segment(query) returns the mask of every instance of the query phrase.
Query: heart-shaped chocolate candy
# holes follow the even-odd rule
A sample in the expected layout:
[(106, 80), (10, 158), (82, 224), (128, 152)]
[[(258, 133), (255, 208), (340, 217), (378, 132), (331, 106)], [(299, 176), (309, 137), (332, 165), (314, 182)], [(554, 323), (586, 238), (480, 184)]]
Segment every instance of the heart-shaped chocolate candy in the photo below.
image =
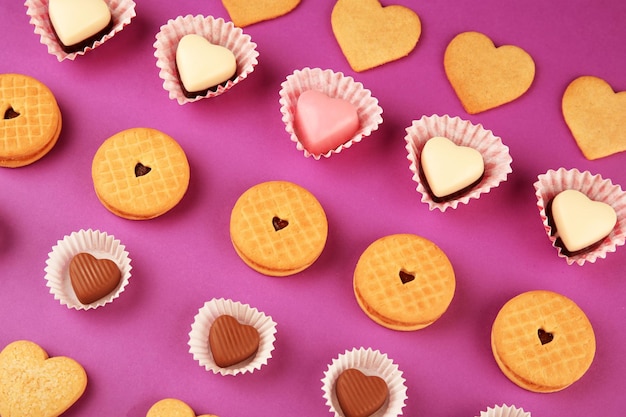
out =
[(375, 375), (369, 376), (354, 368), (349, 368), (342, 372), (337, 379), (335, 389), (338, 401), (341, 408), (346, 417), (367, 417), (372, 415), (384, 405), (389, 395), (389, 391), (386, 382), (381, 378)]
[(121, 273), (119, 267), (114, 261), (107, 259), (99, 259), (88, 253), (83, 252), (74, 256), (70, 262), (69, 270), (70, 280), (75, 293), (79, 301), (84, 304), (90, 304), (104, 297), (114, 291), (118, 286), (121, 280)]
[(50, 0), (48, 7), (49, 18), (57, 36), (63, 45), (70, 46), (78, 44), (87, 39), (97, 34), (108, 26), (111, 21), (111, 13), (105, 0)]
[(177, 68), (182, 85), (188, 95), (196, 95), (229, 80), (236, 73), (237, 67), (236, 59), (232, 51), (220, 45), (212, 44), (209, 40), (202, 36), (195, 34), (189, 34), (182, 37), (179, 42), (176, 51), (176, 62)]
[(30, 341), (23, 340), (10, 343), (0, 353), (0, 416), (60, 416), (82, 396), (87, 384), (87, 376), (83, 367), (73, 359), (62, 356), (52, 358), (38, 345)]
[(484, 172), (484, 162), (481, 153), (477, 150), (470, 147), (457, 145), (446, 137), (433, 137), (427, 141), (422, 150), (420, 158), (421, 168), (430, 189), (435, 197), (443, 198), (471, 186), (480, 179)]
[(565, 121), (582, 153), (587, 159), (592, 160), (608, 156), (619, 152), (626, 151), (626, 91), (614, 92), (611, 86), (605, 81), (597, 77), (589, 76), (582, 76), (571, 82), (565, 90), (562, 100), (562, 111)]
[(353, 138), (360, 128), (357, 108), (349, 101), (339, 98), (333, 98), (319, 91), (313, 90), (306, 90), (298, 98), (295, 111), (294, 128), (299, 140), (305, 149), (312, 154), (323, 154), (336, 148)]
[(444, 68), (448, 79), (466, 111), (472, 115), (490, 109), (494, 108), (517, 99), (529, 89), (534, 79), (535, 73), (535, 65), (531, 56), (521, 48), (511, 45), (495, 46), (491, 39), (482, 33), (474, 32), (465, 32), (458, 35), (448, 44), (444, 56)]
[(214, 360), (217, 365), (224, 368), (238, 364), (254, 356), (259, 348), (260, 338), (258, 330), (251, 325), (241, 324), (235, 317), (225, 314), (216, 318), (209, 331), (209, 345)]
[(561, 192), (554, 197), (551, 203), (551, 214), (557, 233), (566, 249), (570, 252), (576, 252), (589, 247), (602, 240), (611, 233), (617, 222), (617, 216), (615, 210), (608, 204), (592, 200), (585, 194), (577, 190), (570, 189)]

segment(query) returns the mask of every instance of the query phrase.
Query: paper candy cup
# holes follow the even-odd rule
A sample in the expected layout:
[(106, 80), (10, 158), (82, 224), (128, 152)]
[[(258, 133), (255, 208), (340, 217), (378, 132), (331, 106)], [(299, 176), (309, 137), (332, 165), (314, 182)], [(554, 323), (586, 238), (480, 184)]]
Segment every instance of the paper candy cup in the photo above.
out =
[[(588, 171), (581, 172), (576, 169), (567, 170), (563, 167), (556, 170), (550, 170), (544, 174), (539, 175), (537, 180), (534, 184), (537, 200), (537, 204), (544, 227), (549, 239), (558, 252), (558, 256), (565, 259), (569, 265), (576, 263), (582, 266), (586, 262), (594, 263), (598, 258), (605, 258), (608, 252), (615, 252), (618, 246), (624, 245), (626, 238), (626, 194), (619, 185), (615, 185), (608, 179), (603, 179), (599, 174), (593, 175)], [(569, 189), (580, 191), (590, 199), (608, 204), (613, 208), (617, 216), (617, 223), (609, 235), (595, 248), (586, 252), (571, 256), (567, 256), (557, 244), (557, 235), (552, 232), (546, 209), (549, 202), (559, 193)]]
[(340, 374), (347, 369), (354, 368), (369, 376), (375, 375), (381, 378), (386, 382), (389, 392), (389, 396), (385, 405), (371, 417), (389, 417), (402, 415), (402, 411), (407, 398), (405, 380), (397, 365), (384, 354), (370, 348), (360, 348), (345, 352), (332, 361), (322, 379), (322, 386), (323, 396), (330, 411), (336, 417), (344, 416), (338, 401), (335, 390), (335, 383)]
[[(276, 330), (276, 324), (271, 317), (246, 304), (221, 298), (207, 301), (196, 315), (189, 334), (189, 351), (195, 360), (208, 371), (222, 375), (236, 375), (254, 371), (259, 369), (269, 361), (273, 354)], [(225, 368), (219, 367), (214, 361), (208, 341), (210, 328), (213, 322), (220, 316), (225, 314), (233, 316), (242, 324), (251, 325), (259, 332), (260, 340), (258, 351), (255, 356), (241, 363)]]
[(476, 417), (531, 417), (531, 414), (529, 412), (525, 412), (522, 408), (518, 408), (514, 406), (508, 406), (505, 404), (501, 406), (490, 407), (485, 411), (481, 411), (480, 416)]
[[(422, 195), (421, 201), (428, 204), (430, 210), (438, 209), (443, 212), (449, 208), (456, 209), (459, 204), (468, 204), (471, 199), (477, 199), (491, 190), (507, 179), (508, 174), (512, 172), (511, 165), (512, 159), (509, 153), (509, 148), (503, 144), (501, 138), (496, 136), (489, 130), (484, 129), (481, 124), (476, 125), (457, 117), (432, 115), (413, 121), (411, 126), (406, 129), (405, 141), (408, 154), (407, 158), (410, 162), (410, 169), (413, 174), (412, 178), (417, 184), (417, 189)], [(427, 190), (420, 177), (420, 165), (421, 151), (428, 140), (437, 136), (445, 137), (459, 146), (472, 147), (481, 153), (484, 163), (484, 174), (479, 184), (458, 198), (441, 202), (435, 202)]]
[[(63, 305), (78, 310), (88, 310), (104, 306), (119, 297), (129, 282), (131, 275), (130, 259), (124, 245), (112, 236), (100, 231), (89, 229), (71, 233), (58, 242), (52, 249), (46, 262), (45, 273), (46, 284), (50, 289), (50, 293)], [(120, 283), (114, 291), (107, 296), (90, 304), (82, 304), (76, 296), (71, 283), (69, 273), (69, 265), (74, 256), (80, 253), (89, 253), (99, 259), (108, 259), (114, 261), (120, 269), (121, 275)]]
[[(221, 95), (248, 77), (253, 71), (258, 62), (257, 58), (259, 54), (256, 49), (256, 43), (252, 42), (251, 37), (243, 32), (240, 28), (234, 26), (232, 22), (210, 16), (193, 15), (186, 15), (169, 21), (161, 27), (153, 45), (155, 49), (154, 55), (157, 59), (156, 65), (159, 69), (159, 77), (164, 80), (163, 87), (169, 94), (169, 98), (177, 101), (180, 105)], [(222, 85), (217, 86), (216, 91), (209, 90), (206, 95), (188, 98), (184, 94), (178, 74), (176, 64), (176, 52), (180, 39), (187, 34), (195, 34), (205, 37), (211, 44), (223, 46), (228, 49), (234, 54), (237, 64), (236, 77)]]
[[(327, 158), (346, 149), (359, 142), (376, 130), (382, 122), (382, 109), (378, 104), (378, 100), (372, 96), (370, 90), (364, 88), (363, 84), (355, 81), (352, 77), (346, 76), (342, 73), (316, 68), (305, 68), (292, 72), (281, 85), (279, 102), (282, 119), (285, 124), (285, 128), (292, 141), (296, 143), (296, 148), (304, 153), (305, 157), (312, 157), (317, 160), (323, 157)], [(325, 94), (330, 97), (346, 100), (356, 107), (359, 120), (360, 127), (356, 134), (346, 142), (334, 149), (322, 154), (315, 154), (308, 151), (300, 141), (294, 128), (294, 122), (298, 97), (306, 90), (315, 90)]]
[(83, 55), (101, 45), (105, 42), (110, 39), (127, 26), (136, 15), (135, 8), (135, 4), (133, 0), (104, 0), (107, 4), (110, 10), (113, 24), (109, 32), (91, 46), (77, 52), (68, 53), (63, 50), (56, 36), (49, 17), (48, 10), (49, 0), (26, 0), (24, 4), (27, 8), (27, 15), (30, 16), (30, 22), (34, 27), (34, 33), (40, 35), (40, 42), (47, 46), (48, 52), (56, 57), (59, 62), (66, 59), (73, 60), (79, 55)]

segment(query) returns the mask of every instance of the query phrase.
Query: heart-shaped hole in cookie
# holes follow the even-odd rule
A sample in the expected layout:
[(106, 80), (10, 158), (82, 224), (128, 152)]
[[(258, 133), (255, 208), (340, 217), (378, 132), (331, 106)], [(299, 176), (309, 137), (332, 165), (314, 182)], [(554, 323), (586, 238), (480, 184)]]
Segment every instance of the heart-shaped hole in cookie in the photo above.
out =
[(541, 328), (539, 328), (537, 333), (540, 341), (542, 345), (544, 345), (550, 343), (554, 339), (554, 335), (552, 333), (548, 332), (547, 332)]
[(16, 111), (10, 106), (6, 109), (2, 119), (7, 120), (19, 117), (20, 115), (20, 113)]
[(415, 279), (415, 275), (410, 273), (403, 270), (400, 270), (399, 272), (399, 276), (402, 283), (402, 284), (406, 284), (414, 280)]
[(135, 173), (135, 176), (138, 177), (143, 176), (147, 174), (151, 171), (151, 167), (143, 165), (141, 162), (138, 162), (135, 167), (134, 169)]
[(276, 232), (285, 228), (289, 225), (288, 221), (277, 216), (272, 217), (272, 224), (275, 230)]

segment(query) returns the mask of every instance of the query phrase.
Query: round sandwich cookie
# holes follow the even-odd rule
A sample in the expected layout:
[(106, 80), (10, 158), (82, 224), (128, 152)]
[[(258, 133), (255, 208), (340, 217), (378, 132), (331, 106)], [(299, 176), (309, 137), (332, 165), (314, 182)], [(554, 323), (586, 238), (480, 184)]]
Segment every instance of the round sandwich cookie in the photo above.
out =
[(596, 347), (595, 336), (592, 326), (584, 312), (571, 300), (565, 296), (549, 291), (537, 290), (523, 293), (509, 300), (500, 310), (493, 324), (491, 335), (492, 349), (496, 362), (502, 371), (512, 382), (529, 391), (546, 393), (563, 390), (581, 378), (589, 368), (594, 358)]
[(108, 210), (121, 217), (134, 220), (142, 220), (154, 218), (165, 213), (177, 205), (186, 193), (190, 177), (190, 168), (184, 151), (174, 139), (164, 133), (152, 128), (132, 128), (120, 132), (105, 140), (94, 156), (92, 164), (92, 177), (96, 193), (99, 199)]
[(30, 76), (19, 74), (0, 74), (0, 166), (13, 168), (28, 165), (40, 159), (52, 149), (58, 140), (62, 126), (62, 120), (61, 113), (56, 100), (50, 89), (38, 80)]
[(328, 225), (326, 215), (320, 203), (309, 191), (298, 185), (285, 181), (270, 181), (253, 186), (242, 194), (236, 202), (231, 213), (230, 226), (231, 241), (237, 253), (248, 266), (263, 274), (271, 276), (288, 276), (299, 272), (307, 268), (315, 262), (321, 254), (325, 246), (328, 232)]
[(394, 330), (409, 331), (421, 329), (435, 322), (447, 309), (452, 300), (456, 285), (454, 270), (447, 256), (437, 245), (425, 238), (411, 234), (396, 234), (383, 237), (372, 243), (361, 255), (354, 270), (353, 287), (357, 302), (367, 316), (380, 325)]

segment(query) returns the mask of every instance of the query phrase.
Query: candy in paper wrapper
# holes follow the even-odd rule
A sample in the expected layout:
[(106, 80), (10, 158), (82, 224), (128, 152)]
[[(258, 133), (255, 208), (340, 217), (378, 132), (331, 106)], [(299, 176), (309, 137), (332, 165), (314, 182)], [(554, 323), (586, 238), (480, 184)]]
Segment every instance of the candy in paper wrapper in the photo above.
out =
[[(276, 324), (271, 317), (246, 304), (221, 298), (207, 301), (199, 310), (194, 319), (189, 336), (189, 351), (195, 360), (208, 371), (222, 375), (236, 375), (255, 371), (266, 365), (273, 354), (276, 330)], [(215, 363), (208, 340), (210, 329), (215, 320), (222, 315), (230, 315), (243, 325), (253, 326), (258, 332), (260, 337), (258, 349), (255, 355), (240, 363), (227, 367), (220, 367)]]
[(490, 407), (485, 411), (481, 411), (480, 415), (475, 417), (531, 417), (530, 412), (525, 412), (522, 408), (518, 408), (514, 406), (507, 406), (505, 403), (501, 406)]
[[(370, 90), (364, 88), (363, 84), (340, 72), (335, 72), (329, 69), (311, 68), (306, 67), (290, 74), (282, 84), (279, 93), (280, 110), (285, 127), (292, 141), (296, 143), (296, 148), (304, 153), (305, 157), (312, 157), (317, 160), (323, 157), (327, 158), (357, 143), (377, 130), (382, 121), (382, 109), (379, 105), (377, 99), (373, 97)], [(330, 98), (346, 100), (356, 108), (359, 121), (359, 127), (354, 136), (338, 146), (323, 153), (311, 152), (305, 148), (295, 129), (296, 107), (298, 100), (303, 91), (314, 90), (324, 94)]]
[[(74, 232), (60, 240), (52, 249), (46, 262), (45, 272), (46, 286), (50, 288), (50, 293), (63, 305), (78, 310), (89, 310), (104, 306), (119, 297), (129, 282), (131, 275), (131, 260), (123, 244), (113, 236), (97, 230), (88, 229)], [(88, 304), (84, 304), (78, 299), (70, 278), (70, 264), (75, 256), (82, 253), (87, 253), (99, 260), (110, 260), (116, 264), (120, 272), (120, 280), (115, 289), (106, 296)]]
[[(154, 55), (157, 59), (156, 65), (159, 69), (159, 77), (164, 80), (163, 87), (169, 94), (169, 98), (176, 101), (181, 105), (192, 102), (221, 95), (248, 77), (253, 71), (258, 62), (257, 58), (259, 54), (254, 43), (249, 35), (243, 33), (242, 29), (234, 26), (232, 22), (210, 16), (192, 15), (172, 19), (162, 26), (156, 36), (156, 40), (153, 45), (155, 49)], [(221, 46), (228, 49), (234, 54), (237, 64), (236, 74), (233, 78), (217, 86), (214, 90), (209, 89), (205, 95), (201, 95), (191, 98), (185, 96), (178, 73), (176, 63), (176, 52), (179, 42), (184, 35), (194, 34), (202, 36), (212, 44)]]
[(332, 361), (321, 380), (322, 384), (323, 397), (332, 414), (336, 417), (343, 417), (344, 413), (341, 409), (335, 387), (337, 379), (343, 372), (349, 369), (356, 369), (368, 376), (377, 376), (384, 380), (388, 389), (388, 398), (383, 407), (373, 414), (372, 417), (388, 417), (401, 415), (407, 398), (407, 390), (402, 373), (394, 362), (386, 355), (377, 350), (361, 348), (357, 349), (347, 350)]
[[(598, 258), (605, 258), (608, 252), (615, 252), (618, 246), (622, 246), (626, 241), (626, 194), (619, 185), (615, 185), (608, 179), (604, 179), (598, 174), (593, 175), (588, 171), (582, 172), (576, 169), (559, 168), (558, 170), (550, 170), (538, 176), (538, 180), (534, 184), (537, 200), (537, 204), (545, 230), (553, 246), (557, 249), (559, 257), (564, 258), (569, 265), (576, 263), (582, 266), (586, 262), (594, 263)], [(547, 209), (548, 205), (555, 196), (564, 190), (577, 190), (584, 194), (591, 200), (607, 204), (613, 208), (617, 217), (617, 222), (610, 234), (598, 245), (588, 251), (568, 256), (557, 243), (558, 236), (553, 233), (548, 217)]]
[[(459, 204), (468, 204), (471, 199), (478, 199), (483, 194), (488, 193), (494, 188), (507, 179), (508, 174), (512, 172), (511, 166), (512, 160), (507, 146), (503, 144), (501, 138), (494, 135), (492, 131), (486, 129), (480, 124), (476, 125), (458, 117), (431, 115), (413, 121), (411, 126), (406, 129), (405, 141), (408, 154), (407, 158), (410, 162), (410, 169), (413, 174), (412, 178), (417, 184), (417, 189), (422, 195), (421, 201), (428, 204), (430, 210), (438, 209), (443, 212), (449, 208), (456, 209)], [(479, 183), (459, 197), (440, 202), (435, 202), (420, 178), (421, 153), (426, 142), (433, 137), (445, 137), (458, 146), (470, 147), (480, 152), (484, 162), (484, 173)]]
[(27, 8), (27, 15), (30, 16), (30, 22), (34, 27), (34, 33), (40, 36), (40, 42), (47, 46), (48, 52), (56, 57), (59, 62), (66, 59), (73, 60), (79, 55), (83, 55), (101, 45), (113, 37), (132, 21), (136, 15), (135, 8), (135, 2), (132, 0), (104, 0), (108, 7), (111, 14), (112, 25), (109, 31), (102, 38), (95, 41), (92, 46), (89, 46), (79, 51), (69, 53), (64, 51), (56, 35), (48, 14), (48, 8), (49, 0), (26, 0), (24, 4)]

